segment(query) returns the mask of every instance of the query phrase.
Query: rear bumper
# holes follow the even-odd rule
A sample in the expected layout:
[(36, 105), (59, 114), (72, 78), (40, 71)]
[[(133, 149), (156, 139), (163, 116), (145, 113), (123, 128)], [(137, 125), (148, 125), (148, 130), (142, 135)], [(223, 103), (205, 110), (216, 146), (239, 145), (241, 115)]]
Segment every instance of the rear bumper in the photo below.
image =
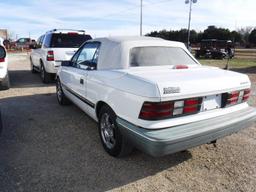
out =
[(151, 130), (143, 128), (138, 127), (120, 118), (117, 118), (117, 123), (123, 135), (126, 136), (135, 147), (153, 156), (160, 156), (169, 154), (173, 153), (194, 147), (203, 144), (208, 143), (215, 140), (239, 131), (244, 128), (251, 126), (256, 119), (256, 109), (249, 107), (248, 108), (222, 116), (196, 122), (188, 124), (171, 127), (157, 130)]
[(0, 67), (0, 81), (4, 80), (6, 78), (8, 71), (7, 70), (7, 66), (3, 67)]
[(7, 75), (8, 74), (0, 74), (0, 82), (4, 81), (6, 79)]
[(57, 73), (59, 66), (57, 62), (57, 65), (55, 61), (48, 61), (45, 65), (46, 72), (50, 73), (55, 74)]

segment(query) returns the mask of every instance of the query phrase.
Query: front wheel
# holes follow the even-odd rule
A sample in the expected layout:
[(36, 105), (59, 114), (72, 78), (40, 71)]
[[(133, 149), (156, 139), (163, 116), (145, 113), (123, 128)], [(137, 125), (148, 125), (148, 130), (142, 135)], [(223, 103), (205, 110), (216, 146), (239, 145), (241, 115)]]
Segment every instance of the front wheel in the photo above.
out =
[(101, 108), (99, 116), (99, 125), (98, 123), (99, 128), (99, 132), (102, 144), (106, 152), (110, 155), (116, 157), (121, 157), (126, 156), (131, 153), (133, 148), (131, 144), (128, 141), (122, 134), (119, 129), (116, 123), (116, 115), (112, 109), (106, 105)]
[(61, 83), (59, 79), (60, 78), (57, 78), (56, 83), (56, 94), (58, 102), (60, 105), (69, 105), (71, 102), (70, 101), (65, 95), (62, 88)]
[(36, 73), (37, 72), (34, 65), (32, 61), (32, 60), (31, 56), (30, 59), (31, 71), (32, 73)]

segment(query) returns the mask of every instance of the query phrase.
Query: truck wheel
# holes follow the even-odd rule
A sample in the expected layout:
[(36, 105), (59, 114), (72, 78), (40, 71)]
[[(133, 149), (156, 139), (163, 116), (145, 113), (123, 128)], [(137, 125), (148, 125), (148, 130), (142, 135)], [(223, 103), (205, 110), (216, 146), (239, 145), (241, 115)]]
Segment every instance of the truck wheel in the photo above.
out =
[(4, 78), (0, 85), (0, 89), (3, 90), (8, 90), (10, 87), (10, 82), (8, 72), (5, 78)]
[(41, 80), (42, 78), (43, 83), (50, 83), (52, 79), (52, 78), (51, 74), (46, 72), (45, 69), (44, 65), (42, 64), (41, 63), (41, 67), (40, 71), (41, 75)]
[(32, 58), (30, 57), (31, 71), (32, 73), (36, 73), (38, 71), (35, 70), (35, 66), (33, 65)]
[(59, 79), (60, 78), (57, 78), (56, 83), (56, 94), (58, 102), (60, 105), (69, 105), (71, 102), (70, 101), (65, 95), (62, 88), (61, 83)]
[(123, 157), (129, 155), (132, 151), (133, 147), (132, 146), (128, 141), (121, 133), (116, 123), (116, 115), (112, 109), (106, 105), (104, 105), (101, 109), (99, 113), (99, 122), (98, 124), (99, 128), (99, 132), (102, 144), (106, 152), (110, 155), (116, 157)]

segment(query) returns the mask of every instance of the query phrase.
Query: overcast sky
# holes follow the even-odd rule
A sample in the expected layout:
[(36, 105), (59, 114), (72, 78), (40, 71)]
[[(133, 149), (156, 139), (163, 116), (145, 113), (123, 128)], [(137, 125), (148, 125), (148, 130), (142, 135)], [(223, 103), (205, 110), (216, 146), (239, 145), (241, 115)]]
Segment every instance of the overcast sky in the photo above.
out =
[[(18, 34), (18, 37), (25, 37), (31, 34), (31, 37), (36, 38), (43, 33), (48, 30), (56, 28), (61, 28), (84, 29), (94, 37), (120, 35), (139, 35), (139, 10), (140, 0), (61, 0), (0, 0), (0, 28), (7, 28), (14, 34)], [(192, 19), (191, 28), (198, 30), (203, 30), (209, 25), (215, 25), (219, 27), (224, 27), (232, 30), (238, 28), (248, 26), (256, 26), (256, 0), (198, 0), (197, 4), (193, 4)], [(188, 14), (189, 6), (184, 3), (184, 0), (144, 0), (143, 15), (143, 34), (147, 33), (153, 30), (187, 28), (188, 20)]]

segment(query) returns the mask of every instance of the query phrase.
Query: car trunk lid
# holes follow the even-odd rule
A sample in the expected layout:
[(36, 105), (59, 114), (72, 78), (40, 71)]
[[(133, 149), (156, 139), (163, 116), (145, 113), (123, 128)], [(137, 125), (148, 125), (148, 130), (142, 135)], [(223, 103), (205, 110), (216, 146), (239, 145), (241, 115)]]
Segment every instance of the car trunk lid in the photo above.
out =
[(250, 82), (248, 76), (240, 73), (224, 70), (215, 67), (199, 66), (194, 66), (187, 69), (175, 69), (170, 66), (168, 67), (143, 67), (130, 69), (128, 73), (156, 84), (159, 89), (159, 94), (162, 100), (172, 100), (184, 98), (190, 98), (194, 97), (212, 95), (226, 92), (228, 91), (237, 90), (250, 87)]

